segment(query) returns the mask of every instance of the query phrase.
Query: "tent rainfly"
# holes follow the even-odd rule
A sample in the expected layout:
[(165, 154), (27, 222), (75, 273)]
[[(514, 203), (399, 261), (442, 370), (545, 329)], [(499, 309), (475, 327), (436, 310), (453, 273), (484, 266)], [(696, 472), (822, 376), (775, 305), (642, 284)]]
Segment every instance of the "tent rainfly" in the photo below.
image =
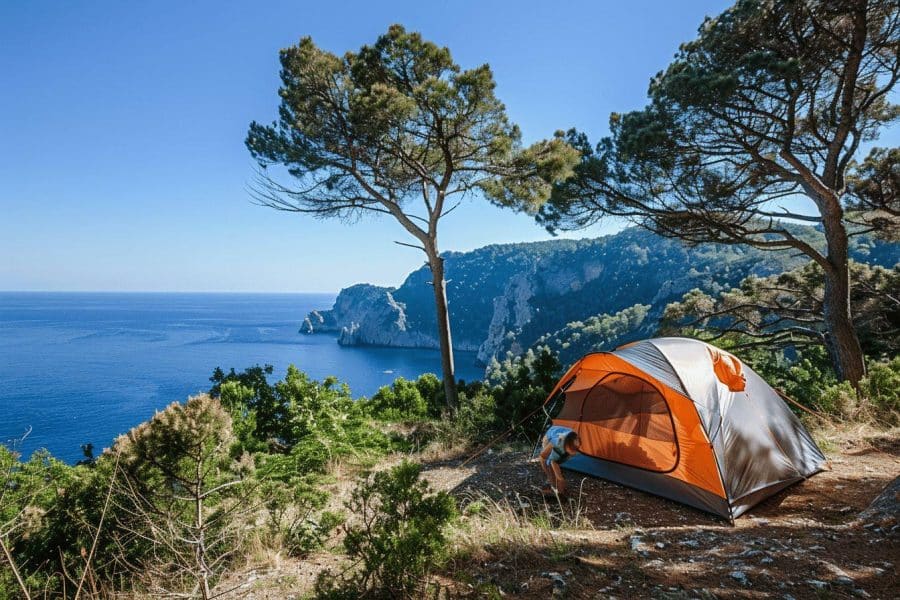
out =
[(698, 340), (672, 337), (644, 340), (622, 346), (613, 351), (587, 354), (570, 368), (547, 399), (553, 424), (573, 428), (581, 437), (581, 453), (564, 462), (564, 468), (613, 481), (679, 502), (733, 520), (771, 495), (822, 470), (827, 461), (813, 439), (775, 391), (762, 378), (733, 355)]

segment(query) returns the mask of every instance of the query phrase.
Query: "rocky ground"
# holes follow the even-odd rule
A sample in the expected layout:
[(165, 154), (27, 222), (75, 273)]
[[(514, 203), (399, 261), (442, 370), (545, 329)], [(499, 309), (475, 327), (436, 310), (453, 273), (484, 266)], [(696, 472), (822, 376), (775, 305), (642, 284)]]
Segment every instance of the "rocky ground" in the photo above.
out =
[[(457, 495), (464, 515), (454, 539), (453, 558), (437, 577), (441, 588), (436, 597), (539, 598), (896, 598), (900, 597), (900, 513), (900, 434), (834, 436), (824, 449), (831, 460), (831, 469), (775, 495), (732, 524), (682, 505), (604, 481), (568, 474), (574, 497), (562, 503), (544, 501), (538, 490), (543, 483), (538, 466), (528, 461), (528, 452), (504, 449), (485, 454), (463, 467), (463, 457), (436, 459), (424, 457), (425, 475), (434, 487)], [(271, 567), (247, 574), (237, 591), (245, 598), (300, 598), (309, 592), (316, 575), (324, 569), (341, 570), (344, 558), (336, 551), (323, 552), (304, 561), (273, 559)], [(352, 478), (339, 478), (333, 491), (339, 499), (352, 487)]]
[[(445, 574), (455, 592), (482, 595), (493, 586), (497, 594), (526, 598), (568, 597), (673, 598), (844, 598), (900, 598), (900, 527), (898, 523), (900, 500), (900, 437), (880, 436), (863, 440), (844, 441), (829, 454), (832, 468), (769, 499), (736, 521), (735, 525), (666, 500), (600, 480), (569, 475), (570, 484), (581, 491), (562, 505), (544, 504), (537, 489), (541, 482), (539, 470), (522, 452), (492, 453), (461, 470), (451, 462), (431, 465), (427, 475), (436, 487), (453, 490), (465, 503), (485, 493), (541, 523), (540, 514), (549, 516), (550, 525), (535, 529), (533, 538), (513, 547), (502, 539), (466, 560), (457, 560)], [(560, 519), (561, 528), (553, 529), (553, 517)], [(578, 519), (577, 528), (564, 526)]]

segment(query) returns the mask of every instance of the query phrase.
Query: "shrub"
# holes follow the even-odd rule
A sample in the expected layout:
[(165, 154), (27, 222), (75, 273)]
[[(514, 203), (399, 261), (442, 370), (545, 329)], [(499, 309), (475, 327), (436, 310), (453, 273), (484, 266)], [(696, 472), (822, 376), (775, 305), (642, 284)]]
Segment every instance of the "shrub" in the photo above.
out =
[(421, 396), (425, 401), (429, 415), (433, 417), (440, 417), (446, 406), (444, 391), (442, 380), (432, 373), (426, 373), (419, 376), (416, 380), (416, 386)]
[(364, 481), (356, 488), (347, 504), (349, 511), (359, 517), (360, 523), (345, 527), (346, 533), (344, 545), (349, 556), (361, 563), (361, 569), (338, 581), (330, 572), (322, 573), (317, 583), (317, 595), (321, 598), (355, 598), (364, 594), (368, 597), (417, 597), (424, 592), (426, 578), (430, 570), (446, 556), (446, 527), (458, 516), (454, 499), (445, 492), (433, 493), (426, 481), (420, 479), (421, 465), (405, 462), (389, 470), (377, 473)]
[[(77, 472), (90, 475), (86, 467), (71, 467), (53, 458), (45, 451), (37, 452), (24, 462), (18, 453), (0, 444), (0, 541), (10, 553), (27, 589), (35, 595), (40, 591), (59, 591), (63, 583), (61, 573), (63, 567), (78, 576), (84, 562), (72, 552), (78, 543), (86, 543), (89, 531), (71, 518), (65, 509), (67, 488), (76, 486)], [(0, 598), (22, 597), (23, 592), (4, 555), (0, 553)], [(83, 510), (80, 517), (93, 521), (93, 511)]]
[(861, 380), (858, 393), (848, 382), (835, 383), (821, 390), (817, 405), (821, 411), (848, 419), (859, 420), (874, 419), (884, 425), (900, 425), (900, 357), (896, 357), (888, 362), (870, 362), (867, 376)]
[(224, 375), (218, 368), (212, 379), (217, 382), (211, 391), (218, 394), (234, 421), (234, 430), (239, 442), (231, 449), (234, 456), (246, 451), (256, 453), (272, 452), (289, 455), (297, 470), (323, 472), (330, 461), (344, 457), (367, 460), (393, 449), (404, 448), (403, 444), (371, 426), (366, 404), (353, 399), (347, 386), (330, 377), (321, 382), (315, 381), (291, 364), (283, 380), (271, 384), (266, 380), (271, 368), (252, 367), (241, 374)]
[(262, 450), (262, 443), (268, 440), (280, 438), (283, 432), (282, 428), (287, 419), (287, 404), (276, 395), (275, 389), (268, 383), (267, 377), (273, 373), (272, 365), (261, 366), (257, 365), (237, 374), (233, 368), (227, 375), (222, 369), (217, 367), (210, 379), (213, 385), (208, 394), (219, 400), (229, 410), (235, 423), (235, 432), (240, 440), (246, 444), (248, 450)]
[(365, 401), (366, 410), (375, 418), (386, 421), (402, 421), (427, 418), (429, 410), (428, 404), (422, 395), (417, 381), (412, 381), (399, 377), (389, 386), (382, 386), (371, 399)]
[(562, 366), (554, 353), (549, 348), (543, 347), (536, 351), (530, 350), (520, 357), (507, 357), (502, 363), (494, 360), (488, 370), (487, 382), (496, 405), (496, 423), (492, 424), (493, 429), (500, 431), (518, 424), (514, 434), (532, 441), (539, 436), (545, 423), (546, 415), (539, 411), (524, 422), (518, 423), (527, 415), (540, 407), (562, 374)]
[(894, 357), (890, 362), (869, 364), (869, 373), (862, 383), (861, 388), (877, 416), (892, 425), (900, 424), (900, 357)]
[(367, 412), (374, 418), (384, 421), (406, 421), (441, 417), (446, 407), (443, 389), (442, 380), (432, 373), (424, 373), (414, 380), (407, 380), (401, 377), (396, 379), (391, 385), (381, 387), (372, 398), (363, 402)]
[(304, 557), (314, 550), (320, 548), (330, 534), (344, 519), (336, 513), (322, 510), (330, 495), (319, 487), (319, 478), (315, 476), (295, 474), (285, 481), (266, 477), (262, 479), (260, 493), (265, 508), (268, 531), (272, 538), (270, 545), (274, 547), (281, 547), (291, 556)]
[(500, 433), (503, 422), (498, 419), (495, 396), (486, 387), (469, 385), (459, 391), (459, 407), (454, 418), (438, 422), (439, 435), (443, 440), (452, 444), (462, 442), (462, 443), (483, 442)]
[(123, 481), (117, 484), (114, 499), (113, 525), (121, 550), (116, 558), (134, 566), (157, 585), (174, 588), (172, 592), (194, 587), (203, 598), (209, 598), (211, 587), (240, 547), (245, 528), (242, 521), (255, 509), (250, 497), (254, 487), (248, 476), (252, 471), (252, 462), (245, 458), (237, 460), (229, 453), (233, 435), (231, 418), (217, 399), (203, 395), (190, 398), (184, 403), (175, 403), (117, 439), (111, 451), (103, 457), (106, 462), (117, 460)]

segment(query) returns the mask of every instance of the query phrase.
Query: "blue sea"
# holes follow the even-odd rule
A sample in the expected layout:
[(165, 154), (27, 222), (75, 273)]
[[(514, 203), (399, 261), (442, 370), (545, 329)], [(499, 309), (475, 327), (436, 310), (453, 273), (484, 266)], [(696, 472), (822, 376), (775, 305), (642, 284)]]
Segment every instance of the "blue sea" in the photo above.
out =
[[(80, 444), (91, 442), (96, 451), (109, 446), (114, 437), (152, 416), (155, 410), (209, 388), (209, 378), (215, 367), (242, 369), (257, 364), (271, 364), (280, 378), (292, 363), (318, 380), (333, 374), (350, 385), (354, 396), (369, 395), (399, 376), (411, 378), (425, 372), (440, 373), (439, 353), (429, 350), (338, 346), (334, 335), (303, 335), (297, 332), (309, 310), (331, 308), (334, 294), (191, 294), (169, 293), (24, 293), (0, 293), (0, 442), (8, 443), (31, 431), (18, 448), (26, 455), (41, 447), (67, 462), (81, 458)], [(457, 352), (458, 377), (465, 379), (481, 378), (484, 370), (476, 366), (474, 353)]]

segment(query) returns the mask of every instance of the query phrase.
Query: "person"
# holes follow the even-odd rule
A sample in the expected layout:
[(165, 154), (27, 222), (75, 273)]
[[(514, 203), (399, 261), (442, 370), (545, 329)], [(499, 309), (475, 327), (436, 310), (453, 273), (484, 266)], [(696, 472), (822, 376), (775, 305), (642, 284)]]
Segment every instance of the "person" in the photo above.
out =
[(542, 494), (549, 495), (555, 493), (561, 495), (566, 495), (567, 485), (562, 473), (560, 465), (580, 451), (580, 439), (577, 432), (567, 427), (555, 425), (549, 428), (544, 437), (544, 446), (539, 456), (541, 467), (549, 481), (549, 487), (542, 490)]

